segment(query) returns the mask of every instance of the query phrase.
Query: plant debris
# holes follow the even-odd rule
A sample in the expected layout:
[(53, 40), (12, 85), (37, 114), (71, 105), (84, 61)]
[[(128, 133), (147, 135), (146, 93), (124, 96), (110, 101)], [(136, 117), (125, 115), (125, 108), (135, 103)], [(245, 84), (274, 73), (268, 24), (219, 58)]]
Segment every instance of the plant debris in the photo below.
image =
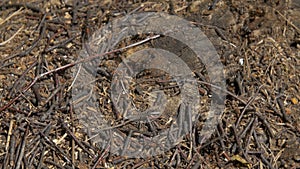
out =
[[(79, 1), (37, 0), (24, 2), (5, 0), (0, 3), (0, 168), (168, 168), (298, 168), (300, 164), (300, 41), (300, 4), (298, 0), (250, 1), (213, 0), (191, 1), (176, 0), (148, 2), (132, 0), (128, 1), (109, 0)], [(92, 141), (93, 131), (84, 132), (82, 125), (76, 117), (72, 104), (71, 89), (74, 83), (74, 73), (71, 67), (89, 59), (78, 60), (80, 52), (94, 32), (113, 20), (133, 13), (150, 12), (166, 12), (184, 18), (203, 31), (213, 44), (221, 58), (225, 71), (227, 87), (226, 91), (225, 109), (214, 133), (207, 139), (199, 138), (204, 119), (200, 116), (192, 126), (193, 132), (185, 136), (171, 149), (161, 154), (147, 158), (131, 158), (110, 153), (110, 147), (102, 148)], [(180, 90), (177, 84), (171, 81), (168, 73), (155, 70), (147, 70), (138, 75), (131, 87), (131, 95), (134, 99), (134, 103), (140, 110), (146, 110), (151, 104), (151, 90), (158, 89), (164, 91), (173, 101), (164, 115), (157, 119), (154, 113), (151, 123), (147, 124), (125, 120), (114, 108), (110, 99), (110, 85), (112, 81), (112, 75), (123, 57), (127, 57), (138, 50), (158, 46), (163, 37), (156, 37), (140, 43), (147, 35), (140, 35), (122, 41), (118, 46), (120, 50), (109, 51), (102, 54), (106, 57), (99, 65), (96, 82), (82, 82), (86, 83), (95, 83), (101, 110), (112, 125), (119, 128), (122, 134), (138, 138), (142, 134), (152, 136), (161, 130), (169, 127), (170, 117), (177, 113), (172, 107), (176, 104)], [(211, 86), (205, 74), (205, 68), (200, 65), (195, 68), (195, 74), (201, 83), (199, 90), (201, 97), (201, 112), (207, 112), (210, 102)], [(77, 93), (81, 95), (77, 99), (88, 97), (90, 93)]]

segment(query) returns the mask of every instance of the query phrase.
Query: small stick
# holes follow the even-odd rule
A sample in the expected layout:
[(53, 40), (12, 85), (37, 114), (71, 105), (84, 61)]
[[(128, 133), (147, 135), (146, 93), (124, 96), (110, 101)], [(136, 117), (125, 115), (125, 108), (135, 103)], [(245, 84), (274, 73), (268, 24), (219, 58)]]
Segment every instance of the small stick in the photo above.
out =
[(92, 168), (93, 169), (95, 169), (103, 158), (105, 154), (109, 151), (110, 145), (111, 144), (108, 144), (106, 149), (105, 150), (98, 159)]
[[(17, 32), (8, 39), (5, 41), (0, 43), (0, 46), (4, 45), (13, 39), (24, 27), (24, 25), (22, 25), (21, 28), (18, 29)], [(1, 24), (0, 23), (0, 25), (1, 25)]]
[(125, 156), (124, 155), (127, 149), (129, 144), (130, 144), (130, 139), (132, 135), (133, 130), (130, 130), (129, 134), (128, 134), (124, 144), (122, 152), (121, 151), (121, 156)]
[(261, 145), (258, 140), (257, 135), (255, 130), (253, 130), (253, 136), (256, 143), (256, 146), (259, 148), (257, 149), (261, 149)]
[[(40, 154), (39, 161), (37, 168), (37, 169), (41, 169), (42, 167), (44, 157), (46, 149), (46, 146), (43, 146), (43, 147)], [(42, 142), (44, 142), (43, 140)]]
[(81, 35), (75, 35), (75, 36), (63, 41), (58, 43), (58, 44), (47, 49), (45, 49), (45, 51), (46, 53), (51, 51), (57, 48), (65, 46), (66, 44), (70, 42), (76, 38), (80, 36)]
[(183, 116), (185, 112), (185, 103), (182, 103), (180, 106), (178, 114), (178, 124), (179, 128), (178, 129), (177, 138), (180, 138), (182, 133), (183, 122), (184, 118), (183, 120), (184, 117)]
[(74, 165), (72, 162), (63, 150), (58, 147), (54, 142), (47, 137), (44, 133), (40, 132), (41, 136), (43, 136), (43, 137), (50, 145), (54, 147), (65, 160), (69, 163)]
[(297, 30), (298, 33), (300, 33), (300, 29), (290, 21), (282, 14), (277, 10), (274, 11), (277, 13), (289, 24), (296, 30)]
[(95, 157), (95, 155), (93, 154), (83, 146), (83, 145), (76, 137), (73, 133), (67, 126), (64, 122), (61, 121), (61, 123), (63, 127), (72, 138), (79, 146), (80, 147), (87, 153), (92, 157)]
[[(39, 162), (37, 168), (37, 169), (41, 169), (42, 167), (44, 156), (46, 155), (45, 150), (46, 152), (46, 145), (45, 140), (41, 139), (41, 137), (39, 134), (36, 138), (40, 139), (37, 143), (38, 144), (40, 144), (40, 142), (44, 145), (41, 150), (39, 157)], [(41, 132), (42, 133), (46, 136), (48, 136), (52, 126), (50, 125), (52, 124), (48, 124)], [(31, 166), (34, 159), (34, 157), (32, 157), (31, 161), (29, 163), (30, 167)], [(37, 149), (35, 153), (37, 153), (38, 149)]]
[(74, 78), (74, 79), (71, 84), (68, 88), (67, 91), (69, 92), (72, 88), (75, 82), (76, 81), (79, 74), (81, 70), (82, 65), (79, 65), (79, 67)]
[(3, 160), (2, 164), (0, 164), (1, 169), (7, 169), (7, 168), (9, 165), (8, 161), (9, 161), (8, 157), (9, 159), (9, 153), (5, 153), (5, 156)]
[(241, 134), (239, 134), (239, 137), (242, 138), (246, 135), (246, 133), (250, 127), (253, 123), (255, 119), (256, 118), (252, 118), (251, 120), (245, 128)]
[[(73, 107), (72, 105), (68, 105), (70, 106), (70, 118), (72, 126), (72, 133), (75, 133), (74, 121), (73, 116), (74, 116), (73, 113)], [(71, 145), (72, 146), (71, 150), (72, 156), (71, 154), (72, 160), (72, 162), (75, 163), (75, 140), (73, 139), (72, 138)], [(72, 168), (75, 169), (75, 167), (76, 166), (72, 165)]]
[(214, 0), (212, 5), (209, 6), (208, 10), (212, 10), (219, 1), (220, 0)]
[(233, 125), (232, 127), (233, 133), (235, 137), (235, 141), (236, 141), (238, 147), (237, 151), (240, 152), (238, 151), (242, 150), (242, 147), (239, 136), (238, 137), (236, 126)]
[(23, 140), (22, 141), (20, 150), (16, 164), (15, 169), (19, 169), (21, 164), (21, 162), (23, 158), (25, 150), (26, 141), (29, 129), (29, 126), (27, 126), (26, 130), (23, 136)]
[(262, 161), (268, 166), (269, 166), (270, 169), (275, 169), (269, 161), (264, 157), (262, 153), (259, 154)]
[(250, 145), (251, 137), (253, 134), (255, 128), (258, 121), (258, 119), (259, 118), (255, 117), (253, 123), (252, 121), (252, 125), (250, 131), (248, 140), (246, 142), (246, 147), (245, 145), (246, 149), (246, 153), (250, 153), (250, 151), (248, 151), (248, 146)]
[[(20, 9), (12, 14), (6, 18), (4, 19), (6, 20), (1, 21), (0, 24), (1, 25), (7, 21), (14, 16), (20, 14), (21, 12), (24, 8), (22, 6)], [(23, 27), (23, 26), (22, 25), (22, 27)], [(1, 45), (0, 44), (0, 46), (1, 46)]]
[[(149, 159), (145, 159), (145, 160), (138, 163), (133, 166), (132, 168), (136, 168), (140, 167), (141, 169), (140, 165), (141, 166), (145, 164), (151, 160)], [(126, 165), (129, 166), (131, 165)]]
[(15, 148), (16, 140), (14, 135), (11, 136), (10, 147), (9, 153), (10, 155), (10, 163), (9, 161), (10, 166), (14, 166), (15, 163), (14, 162), (15, 158), (14, 160), (15, 150)]
[(218, 138), (219, 137), (221, 138), (219, 140), (223, 151), (225, 151), (226, 150), (225, 145), (223, 140), (224, 134), (222, 130), (224, 129), (221, 129), (221, 124), (217, 124), (219, 125), (217, 127), (222, 131), (220, 132), (217, 128), (216, 132), (217, 131)]
[[(33, 162), (34, 161), (36, 156), (37, 156), (38, 153), (42, 153), (44, 152), (40, 152), (41, 147), (38, 145), (40, 145), (40, 141), (39, 140), (36, 144), (35, 146), (34, 144), (34, 148), (31, 149), (34, 150), (26, 154), (30, 154), (31, 158), (29, 159), (28, 160), (29, 165), (28, 163), (28, 165), (29, 167), (27, 168), (33, 168), (31, 167)], [(38, 136), (39, 138), (39, 135)]]
[(44, 160), (44, 162), (54, 166), (60, 169), (64, 169), (64, 167), (60, 166), (60, 165), (53, 161), (48, 160)]
[(40, 13), (41, 12), (40, 8), (29, 3), (18, 3), (12, 4), (6, 3), (8, 4), (5, 4), (1, 7), (4, 8), (24, 8), (32, 10), (34, 12)]
[(232, 127), (234, 136), (235, 136), (236, 142), (238, 146), (238, 150), (242, 152), (243, 156), (245, 157), (248, 162), (250, 162), (250, 160), (248, 156), (244, 150), (242, 149), (242, 145), (240, 141), (241, 138), (238, 136), (236, 126), (233, 125)]
[(260, 90), (263, 86), (262, 84), (258, 89), (256, 93), (254, 95), (249, 101), (244, 108), (241, 114), (238, 119), (237, 124), (236, 122), (236, 126), (238, 126), (240, 122), (242, 117), (244, 114), (246, 110), (251, 104), (255, 99), (257, 96)]
[(43, 105), (45, 105), (58, 93), (63, 87), (64, 86), (60, 86), (56, 88), (50, 95), (46, 100)]
[(178, 145), (177, 148), (179, 151), (181, 155), (185, 160), (187, 163), (189, 161), (187, 156), (186, 155), (184, 151), (183, 153), (183, 151)]
[(27, 74), (35, 65), (36, 67), (37, 62), (38, 64), (37, 60), (33, 62), (22, 74), (15, 82), (13, 85), (13, 86), (10, 91), (8, 95), (9, 99), (11, 97), (13, 93), (13, 89), (15, 89), (20, 82), (22, 78), (23, 79), (26, 73)]
[(271, 138), (274, 138), (274, 134), (268, 122), (264, 116), (263, 118), (263, 115), (259, 112), (255, 112), (255, 115), (259, 116), (258, 117), (266, 127), (268, 131), (269, 135), (270, 133)]
[(8, 132), (6, 145), (5, 149), (7, 152), (10, 143), (10, 139), (11, 137), (14, 124), (15, 120), (10, 120), (10, 123)]
[(178, 149), (175, 149), (175, 152), (173, 154), (171, 159), (170, 160), (170, 164), (172, 164), (175, 158), (176, 155), (177, 157), (178, 153)]
[(33, 104), (36, 106), (37, 106), (41, 103), (42, 99), (39, 91), (38, 88), (37, 84), (35, 84), (31, 87), (36, 99), (35, 103)]
[(78, 0), (74, 0), (73, 2), (72, 13), (72, 21), (71, 19), (72, 25), (74, 25), (78, 23), (77, 18), (77, 14), (79, 6), (79, 1)]
[(286, 122), (290, 122), (290, 120), (286, 113), (285, 108), (283, 102), (280, 98), (275, 99), (277, 100), (278, 105), (279, 105), (283, 120)]

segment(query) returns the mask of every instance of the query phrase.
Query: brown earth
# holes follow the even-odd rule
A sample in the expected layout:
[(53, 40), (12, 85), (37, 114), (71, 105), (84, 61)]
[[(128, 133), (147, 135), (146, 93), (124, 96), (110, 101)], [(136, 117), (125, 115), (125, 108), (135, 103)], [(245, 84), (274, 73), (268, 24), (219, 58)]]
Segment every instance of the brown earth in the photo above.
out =
[[(151, 1), (133, 0), (128, 2), (117, 0), (73, 1), (69, 0), (31, 1), (0, 1), (0, 164), (1, 168), (194, 168), (300, 168), (300, 162), (300, 35), (300, 0), (260, 0), (254, 1), (220, 0), (214, 2), (210, 0)], [(147, 158), (131, 158), (110, 153), (108, 148), (102, 148), (90, 139), (93, 135), (84, 131), (84, 127), (73, 111), (71, 87), (74, 77), (72, 65), (79, 57), (79, 53), (93, 33), (115, 19), (134, 13), (147, 12), (163, 12), (186, 19), (193, 25), (201, 29), (213, 44), (223, 62), (227, 88), (226, 93), (225, 108), (216, 130), (209, 139), (203, 140), (198, 136), (204, 121), (201, 116), (193, 125), (193, 130), (171, 149), (161, 154)], [(152, 122), (156, 125), (155, 131), (147, 125), (126, 120), (113, 106), (110, 99), (110, 85), (112, 81), (112, 75), (122, 59), (139, 50), (151, 47), (160, 47), (170, 43), (159, 38), (122, 51), (113, 52), (106, 56), (99, 65), (95, 91), (99, 97), (98, 101), (105, 118), (118, 128), (125, 136), (134, 131), (140, 134), (152, 136), (169, 127), (168, 118), (177, 113), (178, 96), (180, 92), (178, 85), (173, 83), (167, 73), (154, 70), (144, 71), (135, 80), (140, 85), (133, 85), (131, 93), (135, 105), (142, 110), (149, 108), (149, 98), (145, 96), (154, 89), (162, 89), (172, 101), (162, 117)], [(201, 98), (200, 112), (204, 113), (208, 111), (212, 86), (206, 84), (199, 87)], [(205, 68), (199, 63), (193, 70), (199, 81), (211, 82), (205, 73)], [(139, 42), (152, 34), (128, 38), (119, 43), (117, 47), (124, 47)], [(170, 50), (177, 50), (178, 46), (171, 45), (164, 47)], [(66, 68), (61, 70), (61, 66), (71, 64)], [(89, 93), (81, 94), (85, 97)]]

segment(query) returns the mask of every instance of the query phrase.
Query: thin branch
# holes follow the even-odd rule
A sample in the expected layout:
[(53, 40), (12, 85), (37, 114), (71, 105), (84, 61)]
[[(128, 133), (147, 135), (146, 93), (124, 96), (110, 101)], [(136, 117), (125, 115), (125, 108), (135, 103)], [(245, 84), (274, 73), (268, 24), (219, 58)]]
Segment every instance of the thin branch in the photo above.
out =
[(22, 25), (21, 28), (18, 29), (17, 32), (8, 39), (5, 41), (0, 43), (0, 46), (4, 45), (13, 39), (24, 27), (24, 25)]

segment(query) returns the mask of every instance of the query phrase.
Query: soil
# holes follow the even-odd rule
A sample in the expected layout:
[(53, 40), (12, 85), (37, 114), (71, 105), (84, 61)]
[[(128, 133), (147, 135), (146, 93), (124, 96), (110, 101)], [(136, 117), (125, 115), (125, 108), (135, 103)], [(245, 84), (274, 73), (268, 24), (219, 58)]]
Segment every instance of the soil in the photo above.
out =
[[(163, 168), (300, 168), (300, 0), (264, 0), (248, 1), (226, 0), (158, 0), (154, 1), (132, 0), (128, 1), (114, 0), (73, 1), (69, 0), (31, 1), (17, 1), (3, 0), (0, 5), (0, 168)], [(111, 93), (114, 73), (122, 61), (138, 51), (152, 48), (159, 48), (171, 51), (180, 57), (190, 66), (194, 77), (198, 82), (199, 97), (198, 115), (193, 124), (182, 127), (191, 127), (191, 131), (186, 134), (169, 149), (159, 154), (145, 158), (133, 158), (123, 154), (131, 149), (119, 150), (120, 154), (111, 152), (112, 147), (102, 147), (94, 138), (98, 135), (107, 135), (103, 130), (102, 121), (94, 122), (98, 116), (93, 117), (93, 111), (87, 103), (75, 105), (76, 101), (92, 99), (96, 102), (103, 118), (119, 131), (118, 137), (138, 139), (141, 135), (151, 137), (171, 127), (172, 117), (179, 116), (181, 88), (179, 84), (173, 81), (170, 73), (155, 69), (148, 69), (139, 73), (129, 87), (133, 105), (140, 111), (154, 110), (150, 114), (151, 120), (147, 122), (139, 122), (149, 118), (133, 112), (127, 116), (121, 113), (112, 102)], [(219, 86), (212, 85), (204, 64), (192, 57), (193, 53), (178, 41), (161, 36), (138, 44), (143, 40), (156, 35), (152, 32), (128, 37), (109, 50), (96, 53), (102, 57), (101, 62), (93, 62), (84, 57), (82, 70), (87, 72), (95, 66), (94, 79), (77, 79), (82, 88), (93, 84), (92, 92), (97, 93), (95, 98), (88, 93), (79, 92), (74, 84), (80, 60), (83, 54), (79, 51), (94, 52), (95, 48), (88, 49), (95, 32), (116, 19), (144, 12), (162, 12), (185, 19), (194, 27), (199, 28), (214, 46), (224, 67), (226, 88), (221, 91), (226, 93), (225, 106), (212, 134), (206, 138), (201, 132), (212, 102), (213, 89)], [(155, 114), (155, 103), (161, 101), (153, 100), (152, 91), (162, 90), (169, 101), (166, 108), (162, 114)], [(81, 116), (76, 114), (76, 110), (89, 111), (85, 116), (94, 127), (86, 126), (80, 120)]]

